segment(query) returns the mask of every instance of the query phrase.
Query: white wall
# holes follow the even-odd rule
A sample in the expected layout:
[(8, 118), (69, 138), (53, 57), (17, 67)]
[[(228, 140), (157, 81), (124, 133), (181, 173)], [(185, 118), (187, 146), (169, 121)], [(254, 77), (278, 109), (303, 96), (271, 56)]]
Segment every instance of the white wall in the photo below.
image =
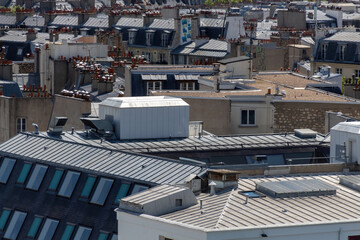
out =
[(241, 61), (237, 62), (229, 63), (225, 65), (224, 64), (220, 64), (220, 70), (221, 72), (226, 71), (225, 77), (226, 76), (231, 77), (235, 76), (239, 76), (250, 79), (251, 78), (249, 75), (249, 68), (251, 64), (251, 60), (246, 60), (248, 61)]
[[(246, 96), (230, 98), (231, 100), (231, 134), (241, 134), (264, 133), (273, 133), (274, 116), (274, 107), (271, 103), (272, 99), (272, 96), (267, 96)], [(255, 126), (241, 126), (241, 110), (255, 110)]]

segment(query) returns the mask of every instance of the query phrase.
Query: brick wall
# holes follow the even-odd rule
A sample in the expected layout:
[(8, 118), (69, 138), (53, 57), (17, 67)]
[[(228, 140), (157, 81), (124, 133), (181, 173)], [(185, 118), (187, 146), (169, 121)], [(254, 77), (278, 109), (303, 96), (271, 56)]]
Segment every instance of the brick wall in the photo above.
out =
[(282, 101), (280, 102), (274, 102), (275, 111), (274, 114), (274, 132), (293, 132), (294, 129), (301, 128), (308, 128), (321, 133), (325, 133), (325, 121), (326, 111), (341, 112), (349, 116), (349, 117), (360, 118), (360, 103), (353, 103), (345, 102), (341, 103), (321, 102), (290, 102)]

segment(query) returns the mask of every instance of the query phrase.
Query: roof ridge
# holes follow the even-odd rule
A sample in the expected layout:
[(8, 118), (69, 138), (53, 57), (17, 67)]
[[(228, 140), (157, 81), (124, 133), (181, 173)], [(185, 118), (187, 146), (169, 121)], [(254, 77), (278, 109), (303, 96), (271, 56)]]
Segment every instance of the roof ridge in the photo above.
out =
[(216, 224), (215, 227), (216, 228), (218, 229), (219, 227), (219, 225), (223, 217), (223, 216), (229, 205), (230, 200), (232, 196), (235, 191), (234, 187), (229, 195), (227, 200), (220, 215)]

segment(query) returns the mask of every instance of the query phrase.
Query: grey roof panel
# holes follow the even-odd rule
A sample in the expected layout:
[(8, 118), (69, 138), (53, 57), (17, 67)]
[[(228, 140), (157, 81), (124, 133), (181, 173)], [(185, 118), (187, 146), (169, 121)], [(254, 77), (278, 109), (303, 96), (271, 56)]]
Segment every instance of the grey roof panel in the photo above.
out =
[(55, 26), (78, 26), (78, 18), (77, 16), (67, 15), (59, 15), (54, 18), (54, 19), (50, 24), (50, 25)]
[(139, 28), (143, 27), (143, 19), (141, 18), (135, 18), (121, 17), (116, 24), (115, 27), (124, 27)]
[(200, 21), (200, 27), (206, 27), (219, 28), (223, 28), (224, 26), (224, 19), (216, 18), (201, 18)]
[(148, 28), (153, 29), (158, 29), (171, 30), (175, 30), (174, 21), (174, 19), (154, 19), (154, 21), (148, 25)]
[(108, 18), (106, 17), (91, 17), (84, 23), (83, 27), (92, 28), (108, 28), (109, 26)]

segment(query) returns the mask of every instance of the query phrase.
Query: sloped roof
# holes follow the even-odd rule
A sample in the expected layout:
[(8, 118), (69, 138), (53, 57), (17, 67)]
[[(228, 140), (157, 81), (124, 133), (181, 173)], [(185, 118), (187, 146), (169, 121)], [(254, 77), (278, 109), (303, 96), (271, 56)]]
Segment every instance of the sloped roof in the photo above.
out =
[(10, 81), (6, 81), (0, 80), (0, 86), (2, 86), (3, 93), (1, 93), (5, 96), (10, 97), (23, 97), (18, 84), (16, 82)]
[(148, 28), (153, 29), (159, 29), (170, 30), (174, 30), (175, 28), (174, 23), (174, 19), (154, 19), (154, 21), (148, 25)]
[(0, 25), (8, 26), (15, 25), (16, 23), (16, 16), (0, 15)]
[(94, 28), (109, 28), (108, 17), (91, 17), (84, 23), (83, 27)]
[(224, 27), (224, 19), (216, 18), (201, 18), (200, 21), (200, 27), (205, 27), (220, 28)]
[(360, 41), (360, 32), (347, 32), (343, 31), (345, 32), (338, 32), (329, 37), (325, 38), (324, 41), (328, 41), (341, 42), (341, 41), (346, 42), (354, 42), (359, 43)]
[(63, 26), (78, 26), (78, 18), (77, 16), (67, 15), (59, 15), (54, 18), (54, 20), (48, 25)]
[(141, 18), (137, 18), (121, 17), (118, 21), (115, 26), (118, 27), (125, 27), (138, 28), (143, 27), (143, 19)]
[(28, 17), (20, 24), (23, 25), (24, 25), (28, 27), (44, 27), (45, 23), (45, 18), (43, 16), (39, 16), (35, 15), (33, 16)]

